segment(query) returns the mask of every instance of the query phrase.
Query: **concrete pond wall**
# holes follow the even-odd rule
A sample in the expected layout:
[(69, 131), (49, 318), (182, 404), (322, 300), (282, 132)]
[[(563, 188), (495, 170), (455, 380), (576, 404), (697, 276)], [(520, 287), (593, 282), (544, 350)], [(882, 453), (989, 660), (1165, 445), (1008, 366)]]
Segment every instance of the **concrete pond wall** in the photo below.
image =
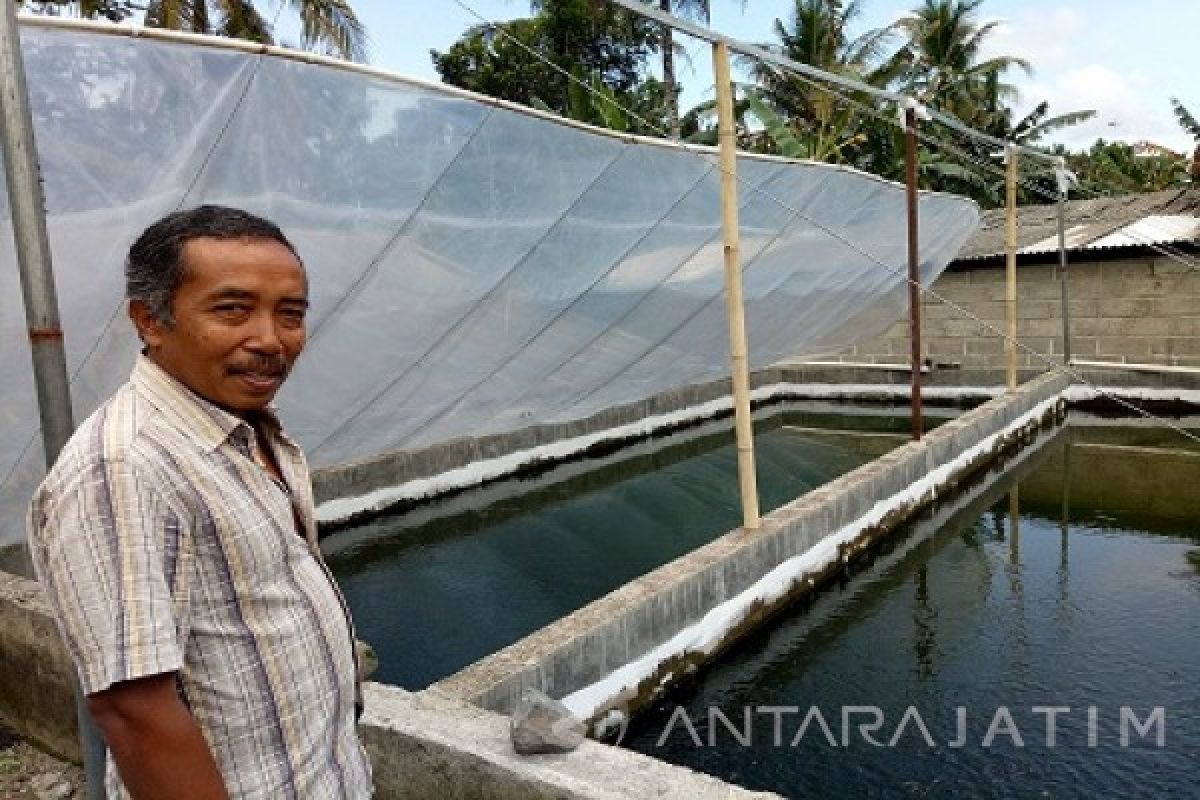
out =
[[(377, 515), (405, 510), (412, 502), (479, 484), (481, 473), (491, 480), (615, 450), (633, 442), (694, 425), (704, 420), (732, 414), (730, 381), (723, 380), (666, 391), (637, 402), (608, 409), (586, 418), (563, 423), (536, 425), (514, 431), (455, 439), (419, 450), (391, 452), (355, 462), (315, 471), (312, 479), (323, 535)], [(893, 368), (816, 363), (780, 364), (751, 374), (754, 406), (792, 399), (828, 399), (883, 404), (908, 402), (909, 374)], [(993, 397), (1005, 376), (993, 370), (985, 373), (946, 371), (927, 376), (926, 403), (968, 407)], [(1033, 379), (1047, 370), (1023, 372), (1022, 379)]]
[[(590, 741), (572, 755), (528, 758), (516, 756), (508, 741), (506, 713), (524, 688), (532, 686), (569, 701), (582, 715), (598, 720), (609, 708), (631, 713), (670, 683), (669, 673), (682, 674), (719, 655), (742, 634), (765, 622), (775, 610), (832, 576), (907, 517), (1010, 448), (1019, 447), (1036, 428), (1060, 422), (1069, 376), (1058, 372), (1040, 375), (1013, 393), (1004, 393), (932, 431), (920, 442), (909, 443), (768, 515), (758, 531), (739, 529), (640, 578), (419, 694), (376, 684), (368, 685), (363, 735), (375, 765), (379, 798), (563, 797), (767, 797), (643, 756)], [(38, 585), (17, 575), (0, 575), (0, 717), (50, 751), (77, 758), (69, 666)], [(794, 367), (759, 375), (758, 385), (860, 376), (855, 370)], [(686, 635), (715, 610), (750, 596), (733, 625), (707, 630), (708, 640), (692, 648)], [(906, 388), (907, 374), (876, 381), (876, 398)], [(776, 576), (773, 593), (751, 596), (771, 574)], [(722, 391), (721, 383), (699, 389), (693, 399)], [(801, 568), (779, 580), (779, 569), (798, 562)], [(964, 393), (950, 392), (945, 402), (957, 402)], [(515, 446), (516, 440), (496, 441), (501, 449)], [(1111, 380), (1137, 382), (1142, 375)]]
[[(376, 797), (424, 800), (604, 800), (619, 798), (678, 797), (693, 800), (754, 800), (777, 797), (769, 793), (754, 792), (626, 750), (586, 740), (577, 751), (565, 755), (517, 756), (509, 740), (509, 718), (432, 691), (414, 694), (395, 687), (369, 683), (363, 688), (367, 707), (359, 729), (375, 770)], [(0, 717), (12, 728), (46, 750), (78, 764), (80, 757), (71, 680), (73, 669), (38, 583), (19, 576), (0, 572)]]
[[(757, 531), (739, 528), (651, 572), (434, 685), (439, 692), (506, 714), (526, 688), (536, 688), (565, 701), (578, 715), (596, 722), (613, 711), (626, 716), (654, 700), (671, 682), (713, 658), (743, 634), (765, 621), (776, 609), (818, 586), (876, 539), (1038, 427), (1055, 423), (1066, 407), (1059, 399), (1070, 383), (1065, 373), (1049, 373), (942, 425), (917, 442), (911, 442), (766, 515)], [(786, 572), (789, 561), (796, 565), (791, 575)]]

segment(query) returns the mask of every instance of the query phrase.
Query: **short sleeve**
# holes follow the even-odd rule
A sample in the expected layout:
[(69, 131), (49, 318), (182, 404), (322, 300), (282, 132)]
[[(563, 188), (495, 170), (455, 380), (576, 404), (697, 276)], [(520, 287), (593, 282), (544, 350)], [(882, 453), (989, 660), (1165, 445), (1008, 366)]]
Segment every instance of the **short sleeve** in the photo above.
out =
[(35, 497), (29, 515), (30, 544), (35, 570), (55, 613), (58, 626), (76, 666), (84, 694), (94, 694), (122, 681), (180, 670), (188, 631), (185, 626), (188, 591), (184, 525), (163, 497), (126, 459), (100, 459), (71, 471), (54, 486), (43, 486)]

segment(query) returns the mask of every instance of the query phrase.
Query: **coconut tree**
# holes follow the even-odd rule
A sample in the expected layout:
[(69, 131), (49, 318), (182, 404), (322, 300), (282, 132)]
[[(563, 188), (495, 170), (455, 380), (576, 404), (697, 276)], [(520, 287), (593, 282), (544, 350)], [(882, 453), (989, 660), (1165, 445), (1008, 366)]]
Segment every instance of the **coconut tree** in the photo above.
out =
[[(791, 135), (809, 157), (820, 160), (849, 161), (854, 149), (863, 143), (863, 115), (853, 102), (848, 102), (800, 75), (757, 61), (752, 67), (752, 73), (760, 88), (756, 102), (760, 107), (750, 112), (775, 131), (771, 138), (777, 140), (783, 132), (779, 127), (781, 121), (790, 129)], [(847, 31), (860, 10), (860, 0), (794, 0), (789, 20), (775, 20), (774, 28), (779, 41), (766, 47), (792, 60), (810, 65), (828, 72), (845, 75), (870, 84), (882, 86), (890, 80), (893, 67), (882, 58), (883, 49), (893, 32), (888, 28), (870, 30), (852, 39)], [(854, 101), (863, 102), (866, 98), (854, 97)]]
[(923, 0), (922, 4), (897, 22), (897, 27), (906, 34), (907, 41), (896, 56), (896, 63), (904, 69), (904, 89), (925, 103), (955, 115), (969, 124), (979, 127), (988, 125), (989, 107), (994, 108), (1016, 97), (1016, 88), (1002, 80), (1002, 75), (1014, 67), (1032, 73), (1029, 61), (1013, 56), (981, 57), (986, 39), (998, 28), (999, 20), (978, 24), (974, 15), (984, 0)]
[[(144, 10), (146, 26), (241, 38), (266, 43), (273, 43), (272, 27), (252, 0), (151, 0), (143, 5), (133, 0), (18, 0), (21, 4), (41, 13), (63, 13), (88, 18), (104, 18), (117, 22), (129, 17), (137, 10)], [(348, 0), (287, 0), (300, 18), (302, 45), (350, 60), (363, 61), (366, 57), (366, 32)]]
[(51, 15), (66, 14), (85, 18), (104, 19), (114, 22), (122, 22), (135, 14), (142, 7), (136, 0), (17, 0), (17, 6), (27, 8), (37, 13)]
[[(271, 25), (257, 9), (253, 0), (151, 0), (146, 9), (146, 25), (244, 38), (268, 43), (272, 41)], [(322, 50), (349, 60), (362, 61), (366, 56), (366, 37), (364, 28), (347, 0), (287, 0), (300, 18), (302, 45), (307, 48)]]
[(1176, 98), (1172, 96), (1171, 101), (1173, 109), (1180, 124), (1193, 138), (1196, 144), (1189, 170), (1190, 176), (1193, 182), (1200, 183), (1200, 123), (1184, 105)]
[[(663, 82), (667, 90), (666, 99), (666, 112), (670, 136), (674, 140), (681, 139), (681, 126), (678, 102), (679, 87), (676, 77), (674, 36), (672, 29), (667, 25), (662, 32), (662, 54)], [(710, 21), (711, 0), (658, 0), (659, 8), (663, 11), (684, 17), (703, 20), (706, 24)]]

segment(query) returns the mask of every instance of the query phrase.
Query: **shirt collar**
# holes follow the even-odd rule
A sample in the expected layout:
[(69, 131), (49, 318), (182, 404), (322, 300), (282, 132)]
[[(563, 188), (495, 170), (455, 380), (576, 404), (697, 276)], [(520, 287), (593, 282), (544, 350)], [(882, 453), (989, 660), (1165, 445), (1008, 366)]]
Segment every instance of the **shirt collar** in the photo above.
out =
[[(252, 439), (254, 435), (253, 429), (245, 420), (222, 409), (198, 395), (169, 374), (143, 353), (138, 356), (131, 379), (134, 386), (152, 404), (182, 429), (193, 436), (209, 451), (215, 450), (236, 434), (240, 437), (248, 436)], [(260, 415), (267, 432), (286, 440), (274, 405), (267, 405)]]

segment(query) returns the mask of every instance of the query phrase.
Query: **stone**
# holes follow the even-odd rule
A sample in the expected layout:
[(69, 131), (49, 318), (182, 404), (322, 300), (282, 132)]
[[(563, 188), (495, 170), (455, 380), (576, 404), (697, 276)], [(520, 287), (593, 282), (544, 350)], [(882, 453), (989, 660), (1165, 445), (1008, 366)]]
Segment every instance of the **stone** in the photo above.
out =
[(29, 785), (37, 800), (67, 800), (73, 796), (74, 788), (66, 778), (57, 773), (49, 772), (34, 777)]
[(585, 725), (562, 704), (537, 689), (527, 688), (519, 698), (510, 721), (510, 731), (513, 744), (517, 753), (525, 755), (533, 754), (564, 753), (575, 750), (583, 741), (585, 734)]
[(360, 680), (365, 681), (370, 679), (378, 670), (379, 660), (376, 652), (370, 644), (362, 640), (356, 639), (354, 643), (355, 652), (361, 672), (360, 676)]

